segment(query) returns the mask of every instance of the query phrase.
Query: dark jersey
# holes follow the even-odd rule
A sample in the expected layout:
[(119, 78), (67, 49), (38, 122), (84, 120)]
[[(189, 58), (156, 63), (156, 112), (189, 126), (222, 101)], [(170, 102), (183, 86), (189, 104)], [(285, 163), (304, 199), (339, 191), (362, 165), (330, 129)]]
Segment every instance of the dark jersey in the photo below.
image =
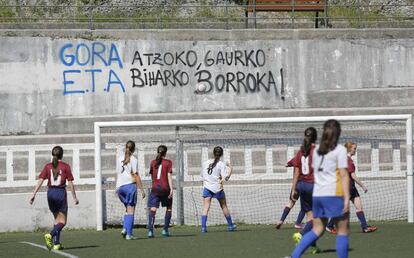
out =
[(168, 182), (168, 173), (172, 173), (172, 161), (167, 159), (162, 159), (161, 163), (157, 168), (156, 164), (156, 160), (152, 160), (150, 164), (150, 172), (152, 179), (152, 192), (157, 195), (160, 196), (169, 195), (170, 191), (170, 188)]
[(350, 179), (350, 183), (351, 187), (355, 187), (355, 182), (351, 175), (356, 172), (356, 170), (354, 162), (350, 156), (348, 156), (348, 161), (347, 159), (348, 165), (348, 167), (347, 167), (349, 174)]
[(315, 147), (313, 144), (312, 146), (309, 154), (306, 158), (302, 150), (298, 151), (298, 152), (295, 157), (292, 161), (293, 167), (298, 168), (300, 173), (299, 180), (302, 181), (309, 183), (314, 183), (314, 178), (312, 164), (312, 158)]
[(57, 167), (58, 172), (55, 176), (53, 173), (53, 167), (52, 163), (50, 163), (46, 164), (39, 176), (39, 178), (46, 180), (48, 180), (48, 187), (59, 187), (64, 188), (66, 185), (66, 181), (73, 181), (73, 177), (70, 166), (67, 163), (60, 161), (58, 163), (58, 169)]

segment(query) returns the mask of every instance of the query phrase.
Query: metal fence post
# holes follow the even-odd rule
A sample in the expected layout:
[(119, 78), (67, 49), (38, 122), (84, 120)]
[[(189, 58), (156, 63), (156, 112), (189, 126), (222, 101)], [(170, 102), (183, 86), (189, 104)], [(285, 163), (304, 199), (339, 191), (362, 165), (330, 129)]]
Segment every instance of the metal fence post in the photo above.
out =
[[(183, 148), (183, 144), (177, 137), (176, 142), (176, 166), (177, 170), (176, 181), (176, 195), (177, 195), (175, 199), (177, 200), (177, 224), (180, 225), (184, 225), (184, 206), (183, 189), (183, 185), (182, 185), (184, 177), (184, 161)], [(178, 132), (179, 128), (178, 126), (176, 130)]]
[(228, 0), (226, 0), (225, 3), (225, 10), (226, 26), (226, 30), (230, 29), (229, 28), (229, 19), (228, 14), (229, 16), (228, 11)]
[(254, 22), (254, 26), (255, 30), (257, 28), (256, 13), (256, 0), (254, 0), (253, 5), (254, 5), (253, 10), (253, 16)]

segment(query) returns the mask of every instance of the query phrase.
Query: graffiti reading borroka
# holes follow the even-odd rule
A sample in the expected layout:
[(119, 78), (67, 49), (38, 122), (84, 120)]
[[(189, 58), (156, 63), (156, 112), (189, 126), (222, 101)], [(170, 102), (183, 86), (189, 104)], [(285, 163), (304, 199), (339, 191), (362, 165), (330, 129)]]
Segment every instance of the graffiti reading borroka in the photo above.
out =
[[(59, 57), (62, 64), (67, 68), (62, 72), (63, 86), (63, 95), (93, 93), (99, 91), (109, 92), (114, 91), (125, 93), (129, 90), (137, 90), (147, 87), (160, 86), (165, 87), (187, 87), (196, 94), (227, 93), (245, 94), (256, 93), (264, 91), (279, 96), (276, 73), (280, 69), (268, 68), (266, 53), (261, 49), (251, 49), (224, 51), (220, 50), (204, 50), (200, 52), (193, 50), (154, 52), (135, 50), (129, 60), (122, 60), (117, 47), (114, 43), (93, 42), (88, 44), (84, 43), (73, 44), (69, 42), (60, 48)], [(81, 85), (77, 82), (81, 78), (86, 79), (89, 85)], [(121, 79), (130, 78), (128, 82)], [(129, 76), (121, 76), (128, 72)], [(97, 85), (98, 80), (101, 85)]]

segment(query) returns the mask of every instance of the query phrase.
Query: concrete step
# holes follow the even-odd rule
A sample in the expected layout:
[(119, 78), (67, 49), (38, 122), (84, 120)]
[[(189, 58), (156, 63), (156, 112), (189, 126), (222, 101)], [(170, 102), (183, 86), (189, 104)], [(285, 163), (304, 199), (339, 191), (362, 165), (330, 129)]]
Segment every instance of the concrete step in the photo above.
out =
[[(93, 132), (93, 122), (116, 121), (139, 121), (162, 120), (200, 119), (215, 119), (238, 118), (279, 117), (297, 117), (320, 116), (362, 115), (378, 115), (401, 114), (414, 114), (414, 104), (405, 106), (388, 106), (378, 105), (374, 107), (357, 107), (353, 106), (352, 98), (356, 98), (358, 93), (354, 92), (356, 96), (344, 99), (341, 96), (341, 92), (327, 92), (323, 94), (314, 93), (310, 99), (310, 103), (320, 102), (325, 98), (333, 98), (327, 102), (331, 104), (333, 100), (337, 100), (338, 107), (334, 108), (327, 107), (317, 108), (289, 109), (267, 110), (252, 110), (230, 111), (189, 112), (167, 113), (134, 114), (122, 115), (93, 116), (71, 117), (55, 117), (48, 120), (46, 128), (47, 134), (71, 134), (73, 133), (85, 135), (91, 135)], [(402, 99), (403, 104), (409, 104), (409, 97)], [(374, 96), (367, 97), (367, 101), (371, 99), (379, 99)], [(348, 100), (351, 105), (345, 105)], [(401, 96), (405, 93), (401, 91)], [(380, 99), (377, 103), (381, 104)], [(63, 137), (67, 140), (67, 137)]]
[(339, 108), (358, 107), (366, 109), (382, 107), (386, 107), (390, 110), (397, 108), (402, 108), (406, 107), (408, 108), (414, 105), (414, 87), (391, 87), (389, 88), (373, 88), (337, 90), (332, 90), (314, 91), (308, 94), (308, 105), (312, 107), (327, 108)]

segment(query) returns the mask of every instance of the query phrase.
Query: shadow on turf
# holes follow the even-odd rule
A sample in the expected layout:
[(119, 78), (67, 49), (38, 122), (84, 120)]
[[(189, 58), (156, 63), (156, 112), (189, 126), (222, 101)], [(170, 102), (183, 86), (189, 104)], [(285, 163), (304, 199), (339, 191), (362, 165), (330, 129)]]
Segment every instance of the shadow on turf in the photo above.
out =
[[(320, 254), (321, 253), (335, 253), (336, 251), (336, 249), (324, 249), (326, 250), (321, 250)], [(353, 248), (348, 248), (348, 252), (352, 252), (353, 250)]]
[(89, 245), (87, 246), (77, 246), (69, 247), (65, 247), (64, 250), (79, 249), (94, 248), (101, 247), (97, 245)]
[(224, 232), (228, 233), (239, 232), (249, 232), (252, 230), (248, 229), (240, 229), (238, 228), (234, 231), (229, 232), (227, 229), (217, 230), (208, 231), (207, 234), (214, 233), (222, 233)]

